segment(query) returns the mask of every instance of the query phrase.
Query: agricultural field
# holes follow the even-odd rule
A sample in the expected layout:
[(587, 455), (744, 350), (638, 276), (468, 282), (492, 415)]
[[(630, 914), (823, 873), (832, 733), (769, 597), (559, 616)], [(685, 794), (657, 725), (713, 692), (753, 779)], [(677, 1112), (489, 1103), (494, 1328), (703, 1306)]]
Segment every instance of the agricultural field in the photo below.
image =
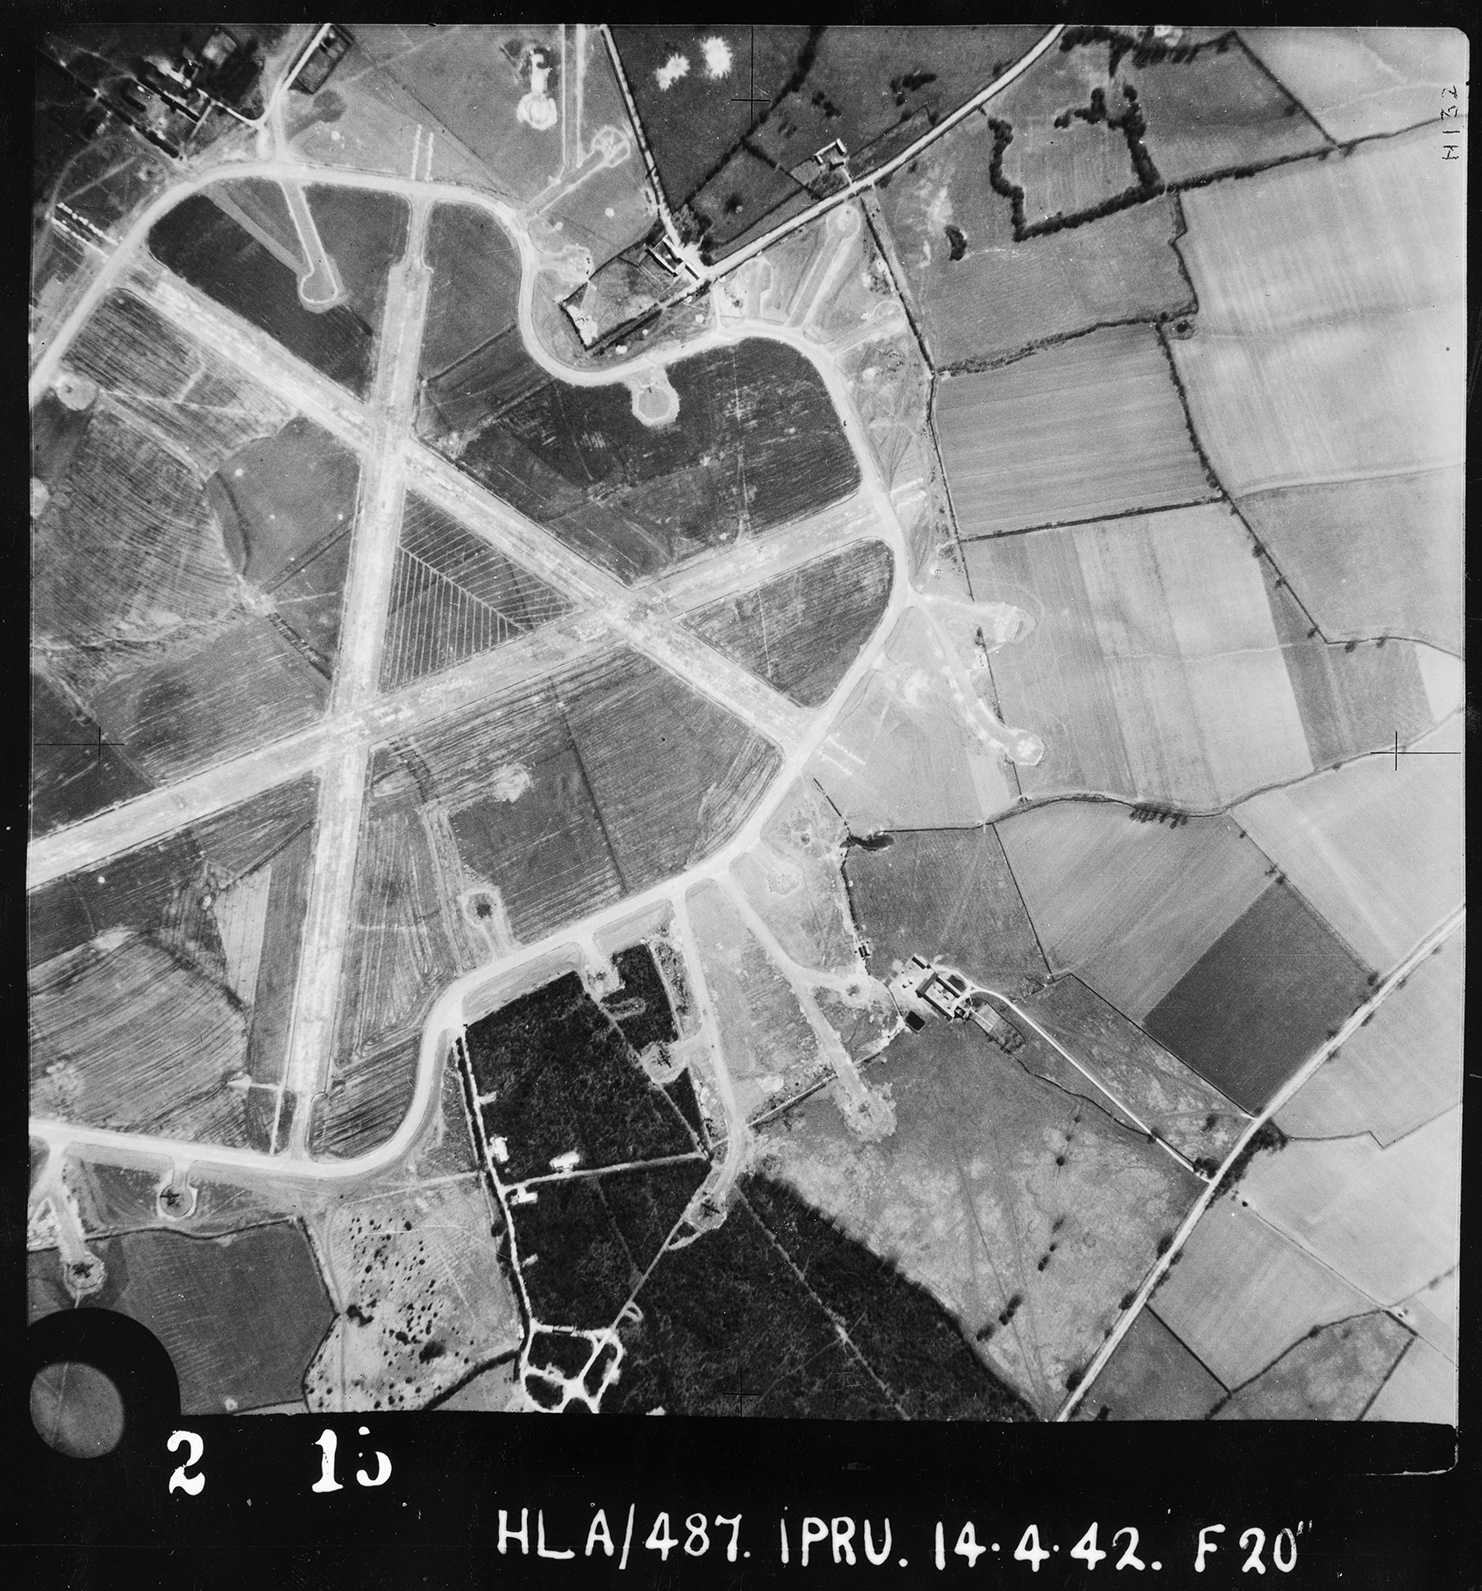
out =
[(969, 703), (951, 667), (948, 654), (919, 609), (909, 609), (895, 626), (876, 665), (859, 682), (807, 770), (857, 837), (885, 830), (975, 826), (1013, 806), (1018, 794), (1004, 748), (1019, 732), (1000, 725), (979, 697)]
[(1378, 972), (1386, 972), (1463, 901), (1461, 729), (1455, 718), (1415, 743), (1411, 750), (1459, 755), (1371, 756), (1280, 790), (1267, 791), (1235, 809), (1235, 818), (1342, 937)]
[[(277, 1221), (211, 1239), (187, 1237), (170, 1231), (142, 1231), (110, 1238), (94, 1245), (106, 1272), (102, 1289), (83, 1300), (82, 1307), (100, 1307), (131, 1316), (150, 1329), (168, 1351), (179, 1375), (182, 1414), (199, 1415), (250, 1410), (301, 1401), (305, 1373), (334, 1315), (303, 1227), (297, 1221)], [(37, 1257), (56, 1265), (55, 1251)]]
[(689, 889), (685, 903), (728, 1072), (732, 1077), (740, 1112), (748, 1119), (828, 1074), (830, 1062), (791, 982), (776, 965), (719, 885), (708, 880)]
[(1315, 27), (1241, 28), (1241, 40), (1259, 61), (1296, 96), (1334, 139), (1343, 140), (1397, 133), (1426, 122), (1433, 125), (1445, 90), (1467, 80), (1467, 46), (1461, 31), (1431, 27)]
[(1383, 1149), (1459, 1104), (1462, 1085), (1464, 937), (1460, 930), (1410, 973), (1404, 989), (1393, 992), (1375, 1012), (1371, 1021), (1354, 1033), (1280, 1111), (1276, 1124), (1292, 1139), (1334, 1139), (1369, 1133)]
[(1393, 1420), (1453, 1425), (1457, 1424), (1458, 1396), (1457, 1366), (1422, 1340), (1416, 1339), (1407, 1348), (1363, 1416), (1367, 1420)]
[(1241, 1185), (1252, 1211), (1294, 1240), (1380, 1305), (1397, 1304), (1456, 1264), (1459, 1252), (1460, 1110), (1454, 1108), (1383, 1149), (1366, 1134), (1344, 1139), (1291, 1141), (1279, 1154), (1258, 1157)]
[[(1238, 498), (1296, 484), (1349, 482), (1456, 467), (1464, 453), (1460, 411), (1437, 401), (1437, 394), (1461, 390), (1464, 353), (1464, 212), (1452, 163), (1437, 160), (1434, 128), (1361, 146), (1346, 155), (1280, 167), (1241, 182), (1214, 184), (1183, 196), (1189, 231), (1180, 244), (1200, 303), (1192, 334), (1169, 345), (1190, 403), (1192, 422), (1225, 489)], [(1371, 520), (1357, 532), (1362, 541), (1398, 540), (1428, 559), (1438, 526), (1408, 514), (1402, 521)]]
[(1043, 976), (1047, 967), (996, 832), (990, 827), (979, 830), (897, 831), (884, 845), (854, 846), (846, 854), (845, 873), (859, 932), (869, 946), (869, 962), (876, 976), (886, 981), (915, 954), (941, 960), (977, 981), (1016, 995), (1025, 977)]
[(652, 1083), (618, 1026), (587, 992), (577, 974), (567, 974), (532, 993), (518, 998), (467, 1028), (466, 1043), (487, 1140), (502, 1138), (508, 1154), (498, 1167), (502, 1179), (511, 1182), (551, 1174), (553, 1160), (575, 1150), (582, 1169), (700, 1152), (696, 1139), (673, 1094)]
[(1174, 827), (1148, 818), (1140, 822), (1120, 803), (1057, 802), (1014, 816), (996, 825), (1005, 854), (1052, 971), (1073, 973), (1132, 1021), (1140, 1022), (1226, 930), (1260, 897), (1269, 884), (1270, 861), (1229, 818), (1193, 818)]
[(1461, 704), (1464, 691), (1464, 672), (1460, 660), (1430, 648), (1385, 638), (1341, 644), (1315, 639), (1309, 617), (1264, 557), (1259, 562), (1267, 580), (1272, 613), (1313, 767), (1328, 767), (1379, 751), (1396, 738), (1408, 745)]
[(938, 383), (934, 418), (960, 531), (965, 539), (1206, 500), (1214, 494), (1193, 443), (1159, 335), (1146, 326), (1104, 328), (1034, 353), (1000, 369), (952, 376)]
[(32, 1107), (35, 1113), (110, 1128), (269, 1150), (273, 1145), (311, 853), (315, 785), (304, 779), (146, 848), (109, 860), (105, 869), (73, 874), (36, 890), (30, 896)]
[(1021, 1003), (1034, 1019), (1104, 1086), (1162, 1138), (1207, 1171), (1225, 1160), (1249, 1120), (1239, 1108), (1074, 976), (1058, 978), (1039, 993), (1026, 996)]
[(1027, 591), (1038, 615), (1033, 630), (989, 659), (995, 685), (1008, 720), (1032, 725), (1047, 743), (1043, 761), (1019, 772), (1020, 786), (1028, 796), (1091, 793), (1174, 802), (1197, 810), (1223, 807), (1251, 791), (1302, 777), (1313, 765), (1286, 655), (1245, 529), (1225, 504), (1208, 505), (969, 543), (964, 551), (974, 590), (1009, 600)]
[(826, 702), (880, 622), (890, 597), (893, 563), (889, 549), (882, 543), (869, 541), (690, 614), (686, 621), (710, 643), (804, 707), (819, 707)]
[(316, 1238), (335, 1309), (334, 1320), (304, 1378), (308, 1405), (317, 1412), (388, 1410), (423, 1407), (478, 1366), (517, 1346), (521, 1332), (516, 1301), (497, 1261), (498, 1239), (491, 1234), (492, 1203), (477, 1176), (337, 1202), (318, 1225)]
[(1180, 1252), (1179, 1260), (1153, 1294), (1149, 1307), (1226, 1387), (1239, 1387), (1252, 1380), (1314, 1328), (1362, 1315), (1373, 1309), (1373, 1301), (1264, 1222), (1235, 1198), (1226, 1196), (1211, 1205)]
[(1146, 1031), (1246, 1110), (1258, 1111), (1368, 996), (1368, 973), (1307, 903), (1278, 879), (1228, 928), (1145, 1016)]
[(1243, 496), (1240, 512), (1328, 639), (1366, 641), (1379, 636), (1408, 637), (1459, 655), (1462, 644), (1464, 473), (1460, 464), (1345, 481), (1286, 486)]
[(1216, 1419), (1279, 1420), (1305, 1419), (1350, 1420), (1361, 1419), (1393, 1368), (1414, 1340), (1402, 1326), (1381, 1310), (1315, 1329), (1251, 1381), (1235, 1389), (1211, 1416)]
[[(1037, 43), (1041, 31), (1032, 27), (757, 28), (754, 33), (737, 28), (676, 29), (666, 26), (616, 26), (614, 38), (671, 207), (692, 214), (706, 252), (721, 258), (789, 213), (825, 180), (809, 167), (815, 152), (840, 139), (849, 152), (849, 172), (856, 177), (887, 161)], [(733, 95), (764, 97), (765, 105), (731, 103)]]
[(1149, 1308), (1141, 1311), (1073, 1415), (1076, 1420), (1192, 1420), (1205, 1418), (1226, 1395), (1226, 1389)]
[(809, 1100), (766, 1131), (763, 1167), (839, 1224), (847, 1234), (893, 1262), (951, 1310), (996, 1373), (1010, 1382), (1042, 1416), (1052, 1415), (1064, 1398), (1067, 1378), (1084, 1368), (1118, 1314), (1118, 1299), (1139, 1284), (1154, 1259), (1157, 1242), (1177, 1228), (1199, 1185), (1162, 1151), (1080, 1099), (1029, 1073), (973, 1028), (935, 1023), (894, 1040), (878, 1075), (892, 1093), (895, 1133), (875, 1143), (860, 1143), (828, 1097)]
[(1070, 336), (1109, 322), (1176, 318), (1194, 311), (1195, 301), (1174, 243), (1184, 228), (1177, 198), (1156, 198), (1079, 226), (1017, 240), (1012, 197), (995, 190), (989, 176), (995, 153), (995, 134), (987, 119), (974, 114), (877, 189), (881, 210), (921, 316), (929, 352), (938, 369), (1002, 358), (1049, 339)]
[[(212, 299), (273, 338), (324, 375), (364, 398), (371, 383), (387, 272), (405, 250), (408, 208), (398, 196), (358, 190), (305, 187), (301, 200), (318, 230), (322, 251), (333, 261), (344, 288), (331, 307), (317, 312), (307, 307), (300, 288), (309, 282), (309, 269), (260, 226), (247, 227), (216, 200), (218, 196), (236, 209), (233, 183), (188, 197), (156, 223), (149, 234), (150, 251), (159, 262)], [(322, 256), (313, 276), (317, 287), (323, 272)]]
[(549, 377), (525, 354), (517, 331), (510, 330), (427, 385), (419, 429), (464, 472), (580, 552), (628, 580), (662, 570), (694, 553), (781, 525), (848, 496), (859, 484), (859, 471), (824, 384), (807, 358), (788, 347), (756, 337), (684, 359), (666, 369), (679, 404), (676, 422), (654, 428), (634, 414), (632, 394), (625, 384), (573, 388)]
[(540, 580), (415, 493), (406, 494), (381, 664), (382, 689), (395, 689), (497, 647), (569, 611), (569, 603)]
[(751, 907), (764, 921), (786, 955), (801, 966), (848, 975), (858, 970), (855, 923), (842, 871), (847, 828), (813, 781), (803, 779), (791, 788), (762, 830), (760, 845), (734, 859), (730, 873)]

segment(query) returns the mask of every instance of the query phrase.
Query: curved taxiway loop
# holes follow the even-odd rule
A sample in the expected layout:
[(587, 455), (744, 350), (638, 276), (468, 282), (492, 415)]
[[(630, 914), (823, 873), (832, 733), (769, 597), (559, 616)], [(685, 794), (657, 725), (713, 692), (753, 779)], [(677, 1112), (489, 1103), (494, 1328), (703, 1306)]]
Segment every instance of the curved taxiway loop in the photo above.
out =
[[(405, 1155), (421, 1135), (440, 1092), (446, 1058), (471, 1017), (488, 1011), (501, 986), (527, 986), (545, 963), (565, 962), (596, 934), (667, 902), (682, 928), (685, 892), (702, 878), (723, 878), (735, 857), (757, 844), (762, 830), (832, 728), (835, 719), (865, 675), (877, 665), (882, 647), (907, 607), (925, 601), (909, 584), (907, 539), (832, 350), (795, 329), (751, 318), (722, 319), (717, 313), (708, 331), (668, 350), (646, 349), (636, 358), (596, 370), (568, 366), (547, 348), (536, 333), (533, 310), (535, 277), (561, 263), (536, 248), (521, 213), (509, 204), (458, 185), (313, 166), (281, 157), (226, 161), (182, 181), (144, 208), (49, 342), (28, 383), (32, 406), (54, 383), (65, 354), (86, 320), (133, 266), (154, 223), (187, 198), (216, 184), (252, 177), (389, 192), (405, 197), (421, 210), (436, 202), (470, 205), (492, 214), (515, 242), (522, 263), (518, 315), (522, 340), (531, 358), (554, 377), (570, 385), (599, 386), (653, 379), (653, 372), (712, 349), (759, 337), (787, 344), (809, 360), (826, 386), (861, 472), (860, 497), (874, 508), (851, 537), (838, 540), (829, 551), (870, 536), (885, 541), (893, 555), (891, 594), (873, 632), (825, 704), (800, 717), (799, 732), (779, 737), (774, 726), (742, 711), (750, 726), (782, 745), (783, 763), (742, 828), (705, 862), (460, 977), (437, 1000), (424, 1022), (413, 1099), (397, 1132), (371, 1152), (347, 1160), (310, 1159), (300, 1136), (290, 1152), (272, 1154), (86, 1127), (48, 1118), (33, 1118), (30, 1132), (56, 1150), (75, 1145), (119, 1162), (164, 1161), (205, 1175), (240, 1181), (265, 1176), (288, 1183), (349, 1183), (381, 1173)], [(706, 272), (705, 281), (715, 281), (784, 236), (850, 200), (945, 132), (1029, 67), (1059, 36), (1058, 26), (1006, 73), (890, 163)], [(716, 1090), (730, 1117), (723, 1181), (738, 1175), (750, 1150), (751, 1130), (739, 1117), (720, 1045), (712, 1040)], [(737, 560), (739, 589), (770, 573), (745, 557)], [(368, 406), (354, 405), (383, 439), (387, 433)], [(259, 145), (272, 141), (271, 125)]]

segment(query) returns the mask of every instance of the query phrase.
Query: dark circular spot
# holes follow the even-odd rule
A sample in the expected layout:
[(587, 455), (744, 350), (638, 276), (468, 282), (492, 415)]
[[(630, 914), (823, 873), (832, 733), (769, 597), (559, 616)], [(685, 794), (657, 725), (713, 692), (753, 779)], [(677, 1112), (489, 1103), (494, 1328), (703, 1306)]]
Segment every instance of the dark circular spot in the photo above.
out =
[(46, 1365), (35, 1374), (30, 1388), (30, 1409), (33, 1426), (42, 1439), (55, 1450), (73, 1458), (97, 1458), (113, 1451), (122, 1439), (125, 1422), (124, 1402), (114, 1382), (102, 1371), (87, 1363), (65, 1360)]

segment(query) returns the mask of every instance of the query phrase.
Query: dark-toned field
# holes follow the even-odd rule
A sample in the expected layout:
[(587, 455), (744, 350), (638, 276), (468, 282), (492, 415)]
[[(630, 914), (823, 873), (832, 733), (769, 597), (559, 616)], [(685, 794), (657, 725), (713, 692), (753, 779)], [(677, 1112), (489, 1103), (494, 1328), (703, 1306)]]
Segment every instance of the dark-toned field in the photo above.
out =
[(350, 1158), (369, 1153), (392, 1137), (400, 1126), (413, 1100), (421, 1035), (415, 1033), (351, 1057), (346, 1064), (334, 1066), (328, 1091), (315, 1105), (309, 1136), (310, 1153), (317, 1158)]
[(432, 380), (516, 323), (520, 274), (520, 259), (507, 233), (490, 213), (470, 206), (439, 204), (431, 212), (422, 253), (433, 273), (421, 351), (420, 376)]
[(419, 427), (465, 472), (585, 554), (629, 580), (656, 572), (695, 552), (801, 517), (849, 494), (859, 483), (859, 471), (826, 389), (808, 359), (790, 348), (754, 338), (678, 361), (666, 371), (680, 403), (676, 421), (654, 429), (636, 418), (626, 385), (572, 388), (547, 376), (525, 353), (517, 331), (511, 329), (427, 386)]
[(30, 806), (32, 834), (38, 836), (142, 794), (150, 788), (149, 782), (118, 747), (101, 744), (101, 728), (94, 719), (75, 707), (44, 677), (31, 673), (31, 726), (32, 744)]
[(505, 1138), (510, 1158), (500, 1175), (509, 1182), (552, 1172), (552, 1160), (575, 1149), (581, 1169), (694, 1152), (698, 1145), (676, 1105), (647, 1078), (619, 1028), (586, 992), (578, 976), (570, 974), (508, 1004), (467, 1029), (466, 1042), (477, 1094), (494, 1096), (481, 1107), (486, 1136)]
[(393, 689), (494, 648), (562, 614), (569, 606), (555, 591), (415, 493), (406, 495), (381, 667), (382, 689)]
[(647, 944), (641, 943), (616, 952), (612, 963), (621, 981), (621, 988), (602, 1002), (605, 1010), (618, 1024), (632, 1048), (640, 1053), (652, 1044), (673, 1043), (678, 1037), (669, 996), (653, 953)]
[(705, 639), (805, 707), (815, 707), (826, 701), (876, 627), (889, 599), (893, 562), (888, 547), (870, 541), (694, 613), (687, 620)]
[(302, 780), (154, 845), (111, 859), (99, 870), (70, 875), (34, 892), (29, 901), (32, 1007), (32, 1091), (37, 1112), (101, 1126), (268, 1149), (283, 1063), (306, 896), (316, 789), (312, 780)]
[(303, 1228), (296, 1222), (278, 1221), (215, 1239), (195, 1239), (164, 1231), (139, 1232), (106, 1240), (99, 1249), (108, 1276), (102, 1289), (83, 1305), (112, 1309), (137, 1319), (155, 1333), (169, 1354), (179, 1378), (183, 1414), (217, 1414), (299, 1401), (306, 1368), (334, 1316)]
[(1331, 1031), (1335, 1031), (1367, 995), (1366, 972), (1320, 918), (1285, 883), (1275, 882), (1214, 944), (1146, 1016), (1147, 1031), (1248, 1111), (1259, 1110)]
[[(191, 195), (155, 224), (149, 235), (150, 250), (160, 262), (210, 297), (270, 335), (317, 370), (363, 397), (369, 389), (387, 268), (405, 248), (407, 207), (399, 197), (364, 190), (309, 189), (309, 203), (327, 253), (333, 256), (345, 288), (345, 300), (322, 313), (309, 310), (300, 299), (298, 274), (277, 252), (205, 194)], [(221, 192), (230, 201), (230, 183)]]
[(667, 1240), (709, 1168), (699, 1159), (691, 1162), (626, 1170), (605, 1175), (542, 1184), (533, 1190), (537, 1202), (517, 1204), (511, 1212), (520, 1263), (533, 1314), (543, 1324), (592, 1329), (610, 1327)]
[[(849, 171), (858, 176), (889, 159), (1020, 57), (1041, 36), (1038, 28), (1010, 26), (854, 28), (757, 27), (753, 59), (751, 31), (733, 26), (694, 28), (639, 26), (614, 29), (630, 86), (672, 207), (688, 206), (711, 253), (722, 256), (811, 197), (820, 180), (804, 167), (815, 152), (839, 138), (850, 152)], [(687, 62), (683, 75), (658, 75), (675, 55)], [(761, 96), (764, 104), (731, 103), (737, 95)], [(723, 72), (707, 64), (724, 59)]]
[(876, 976), (888, 981), (894, 969), (918, 953), (930, 961), (939, 958), (970, 976), (1014, 995), (1025, 974), (1044, 974), (1048, 969), (998, 837), (992, 827), (978, 830), (902, 831), (882, 848), (852, 847), (846, 855), (845, 872), (858, 927), (870, 947), (870, 964)]
[(1149, 1309), (1142, 1310), (1075, 1411), (1076, 1420), (1202, 1420), (1226, 1395), (1225, 1388), (1165, 1324)]

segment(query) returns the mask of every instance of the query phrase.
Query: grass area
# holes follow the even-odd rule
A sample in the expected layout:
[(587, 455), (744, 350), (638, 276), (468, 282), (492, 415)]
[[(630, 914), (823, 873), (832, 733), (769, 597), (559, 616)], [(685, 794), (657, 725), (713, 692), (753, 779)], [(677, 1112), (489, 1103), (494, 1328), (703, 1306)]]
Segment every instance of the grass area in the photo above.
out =
[(878, 625), (889, 599), (894, 560), (883, 543), (872, 542), (836, 554), (689, 615), (686, 621), (710, 643), (804, 707), (816, 707), (826, 702)]
[(822, 1095), (789, 1112), (766, 1130), (764, 1168), (940, 1299), (977, 1343), (988, 1364), (1044, 1417), (1052, 1415), (1117, 1318), (1121, 1299), (1138, 1285), (1154, 1262), (1159, 1242), (1176, 1229), (1200, 1185), (1144, 1136), (1121, 1125), (1087, 1100), (1029, 1072), (974, 1028), (933, 1021), (919, 1033), (901, 1033), (871, 1078), (890, 1088), (897, 1124), (891, 1136), (867, 1145), (853, 1136), (833, 1102)]
[(212, 1239), (197, 1239), (166, 1231), (137, 1232), (107, 1240), (98, 1249), (108, 1275), (103, 1288), (83, 1305), (126, 1313), (153, 1331), (170, 1354), (180, 1381), (182, 1414), (203, 1415), (258, 1408), (299, 1400), (306, 1368), (334, 1316), (302, 1225), (292, 1221), (279, 1221)]
[(854, 847), (847, 853), (845, 867), (851, 899), (861, 933), (870, 946), (870, 963), (875, 975), (885, 981), (915, 954), (942, 959), (972, 977), (1015, 995), (1024, 976), (1048, 970), (997, 835), (991, 827), (980, 830), (897, 832), (883, 848)]
[(1313, 1419), (1349, 1421), (1359, 1419), (1413, 1339), (1406, 1329), (1381, 1310), (1314, 1329), (1254, 1379), (1233, 1391), (1211, 1415), (1215, 1419), (1284, 1420)]
[(1075, 1420), (1188, 1420), (1205, 1418), (1226, 1395), (1226, 1389), (1150, 1309), (1142, 1309), (1074, 1413)]
[(202, 292), (283, 344), (289, 351), (358, 396), (365, 397), (371, 383), (377, 327), (370, 324), (347, 303), (316, 314), (300, 302), (297, 273), (204, 194), (194, 194), (167, 213), (149, 232), (149, 248), (157, 260)]
[(507, 333), (430, 384), (420, 424), (433, 442), (471, 476), (582, 552), (627, 579), (657, 572), (694, 553), (789, 522), (850, 494), (860, 483), (857, 465), (822, 380), (803, 354), (763, 339), (750, 339), (678, 361), (666, 371), (680, 403), (675, 422), (655, 429), (638, 420), (625, 385), (569, 388), (533, 366), (515, 333)]
[(462, 1378), (474, 1366), (516, 1347), (521, 1336), (517, 1302), (497, 1260), (499, 1239), (491, 1228), (492, 1204), (480, 1178), (471, 1175), (460, 1180), (348, 1199), (333, 1207), (318, 1232), (338, 1314), (304, 1382), (308, 1403), (315, 1411), (418, 1409)]

